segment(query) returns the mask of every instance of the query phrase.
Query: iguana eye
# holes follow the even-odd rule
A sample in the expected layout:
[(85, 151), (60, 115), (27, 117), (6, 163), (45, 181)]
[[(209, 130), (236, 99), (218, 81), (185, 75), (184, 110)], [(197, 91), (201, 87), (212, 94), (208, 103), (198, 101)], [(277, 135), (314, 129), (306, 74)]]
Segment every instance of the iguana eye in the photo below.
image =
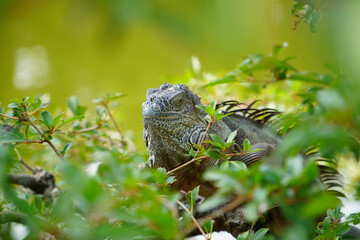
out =
[(178, 95), (174, 97), (171, 101), (172, 105), (176, 107), (177, 107), (181, 106), (184, 100), (183, 98), (183, 94), (178, 94)]

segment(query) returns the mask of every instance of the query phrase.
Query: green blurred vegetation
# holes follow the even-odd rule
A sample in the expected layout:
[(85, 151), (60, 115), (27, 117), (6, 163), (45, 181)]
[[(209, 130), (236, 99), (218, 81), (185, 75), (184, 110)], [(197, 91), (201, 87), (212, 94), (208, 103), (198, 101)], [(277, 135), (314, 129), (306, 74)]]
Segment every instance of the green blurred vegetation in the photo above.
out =
[[(352, 1), (339, 5), (320, 6), (321, 0), (293, 1), (190, 1), (182, 2), (148, 1), (17, 1), (0, 1), (0, 54), (2, 84), (0, 100), (4, 102), (0, 107), (0, 172), (0, 236), (5, 239), (12, 239), (13, 221), (27, 226), (28, 239), (183, 239), (186, 233), (196, 228), (189, 215), (193, 212), (199, 188), (186, 194), (190, 213), (178, 211), (181, 194), (171, 191), (170, 185), (175, 179), (163, 169), (143, 168), (147, 158), (140, 141), (141, 123), (141, 104), (149, 87), (156, 87), (164, 81), (188, 84), (207, 104), (215, 100), (236, 99), (247, 103), (260, 98), (262, 106), (276, 108), (283, 112), (277, 124), (284, 139), (276, 154), (282, 161), (284, 168), (265, 164), (248, 169), (242, 164), (225, 164), (204, 174), (220, 188), (218, 192), (204, 202), (200, 210), (208, 209), (233, 199), (244, 204), (247, 210), (246, 218), (251, 222), (261, 221), (263, 212), (278, 205), (289, 224), (281, 232), (267, 234), (267, 229), (242, 233), (237, 239), (347, 239), (341, 236), (350, 229), (349, 224), (359, 225), (360, 215), (356, 212), (346, 217), (339, 212), (340, 201), (315, 181), (319, 174), (313, 159), (304, 160), (299, 153), (316, 144), (329, 166), (340, 166), (346, 179), (344, 190), (358, 201), (360, 197), (359, 153), (360, 123), (360, 73), (357, 65), (360, 55), (358, 44), (360, 37), (358, 29), (360, 3)], [(41, 194), (35, 194), (28, 189), (9, 184), (8, 173), (37, 175), (35, 164), (54, 175), (57, 187), (49, 187)], [(200, 218), (205, 234), (211, 235), (213, 222)], [(232, 141), (230, 136), (227, 143), (213, 141), (222, 147)], [(295, 31), (290, 29), (303, 16)], [(221, 158), (225, 157), (213, 150), (212, 155)], [(243, 150), (249, 149), (251, 143), (245, 142)], [(44, 92), (49, 94), (33, 97)]]

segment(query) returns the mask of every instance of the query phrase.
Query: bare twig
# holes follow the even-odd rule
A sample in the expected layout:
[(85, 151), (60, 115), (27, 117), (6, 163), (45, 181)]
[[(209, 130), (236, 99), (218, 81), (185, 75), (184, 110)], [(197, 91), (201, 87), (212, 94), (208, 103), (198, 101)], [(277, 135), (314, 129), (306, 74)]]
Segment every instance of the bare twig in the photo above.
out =
[(14, 150), (21, 164), (22, 164), (27, 168), (34, 174), (37, 172), (33, 169), (33, 168), (23, 161), (22, 157), (21, 157), (20, 153), (16, 147), (14, 147)]
[(20, 120), (18, 118), (5, 115), (5, 114), (0, 113), (0, 116), (7, 117), (5, 118), (10, 118), (16, 120)]
[[(198, 225), (199, 224), (203, 224), (209, 220), (210, 219), (214, 219), (221, 216), (230, 211), (238, 207), (251, 199), (250, 197), (245, 197), (237, 196), (230, 202), (226, 204), (222, 207), (221, 208), (210, 213), (204, 216), (197, 220)], [(187, 234), (193, 231), (197, 226), (197, 223), (196, 226), (189, 226), (188, 230), (186, 231), (186, 235)]]
[(207, 156), (200, 156), (202, 157), (195, 158), (175, 168), (167, 172), (167, 176), (168, 175), (175, 172), (188, 165), (199, 160), (204, 159), (209, 157)]
[(95, 126), (94, 126), (87, 128), (81, 129), (74, 132), (76, 133), (82, 133), (95, 130), (101, 128), (99, 127), (101, 126), (97, 125)]
[(116, 121), (109, 108), (107, 103), (104, 102), (103, 104), (105, 108), (106, 108), (109, 115), (116, 129), (120, 135), (120, 141), (123, 141), (123, 136), (121, 131)]
[[(60, 160), (64, 160), (64, 157), (59, 151), (53, 144), (51, 141), (46, 138), (43, 140), (52, 148), (59, 158)], [(31, 126), (42, 136), (43, 136), (43, 132), (37, 127), (37, 125), (32, 122), (28, 119), (25, 119), (30, 122)]]
[(209, 239), (203, 230), (198, 222), (188, 209), (187, 210), (186, 206), (183, 205), (180, 201), (176, 200), (176, 201), (189, 215), (192, 219), (194, 223), (199, 230), (206, 240), (210, 240)]

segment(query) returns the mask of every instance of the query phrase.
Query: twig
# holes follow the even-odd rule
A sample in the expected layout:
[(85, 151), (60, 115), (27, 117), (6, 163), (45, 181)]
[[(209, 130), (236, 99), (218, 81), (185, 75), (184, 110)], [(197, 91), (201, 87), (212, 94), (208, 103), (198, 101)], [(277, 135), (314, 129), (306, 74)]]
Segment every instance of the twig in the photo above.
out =
[[(64, 157), (53, 144), (51, 141), (46, 138), (43, 140), (48, 143), (48, 145), (52, 148), (59, 158), (60, 160), (64, 160)], [(25, 120), (30, 121), (31, 126), (42, 136), (43, 136), (43, 132), (37, 127), (37, 125), (32, 122), (28, 119)]]
[[(167, 176), (168, 175), (175, 172), (184, 167), (198, 160), (205, 159), (203, 158), (208, 158), (208, 156), (200, 156), (202, 157), (195, 158), (175, 168), (167, 172)], [(205, 139), (206, 135), (208, 132), (211, 126), (214, 122), (215, 121), (210, 121), (208, 124), (203, 136), (199, 145), (201, 149), (201, 147)], [(198, 149), (195, 155), (196, 157), (198, 154), (200, 149)]]
[(168, 175), (175, 172), (184, 167), (196, 161), (203, 159), (208, 158), (208, 156), (200, 156), (202, 157), (195, 158), (175, 168), (167, 172), (167, 176)]
[(10, 118), (16, 120), (20, 120), (18, 118), (5, 115), (5, 114), (0, 113), (0, 116), (7, 117), (5, 118)]
[[(199, 146), (201, 147), (209, 130), (211, 126), (214, 122), (215, 121), (210, 121), (208, 124), (204, 134), (200, 142)], [(199, 151), (199, 148), (198, 150), (195, 156), (196, 156)]]
[(208, 238), (203, 230), (196, 219), (195, 218), (191, 213), (180, 201), (176, 200), (176, 201), (189, 215), (190, 216), (197, 227), (206, 240), (209, 240), (209, 238)]
[[(46, 139), (44, 141), (48, 143), (48, 144), (54, 151), (58, 156), (61, 159), (59, 160), (64, 160), (64, 156), (60, 153), (50, 140)], [(43, 132), (26, 116), (24, 120), (23, 118), (24, 121), (30, 122), (31, 126), (42, 136), (43, 136)], [(19, 120), (19, 118), (9, 116), (0, 113), (1, 116), (9, 118), (16, 120)]]
[(76, 133), (82, 133), (95, 130), (101, 127), (98, 125), (97, 126), (93, 126), (88, 128), (81, 129), (74, 132)]
[(117, 123), (110, 110), (107, 103), (104, 102), (103, 104), (105, 108), (106, 108), (109, 115), (116, 129), (120, 135), (120, 141), (123, 141), (123, 136), (121, 131)]
[[(229, 203), (225, 205), (221, 208), (212, 212), (197, 220), (198, 224), (202, 224), (206, 222), (210, 219), (214, 219), (218, 217), (223, 215), (228, 212), (243, 204), (251, 199), (250, 197), (246, 197), (246, 198), (239, 196), (237, 196), (234, 200)], [(187, 234), (193, 231), (195, 227), (194, 226), (190, 226), (186, 233)]]
[(33, 169), (33, 168), (23, 161), (22, 157), (21, 157), (20, 153), (17, 148), (14, 147), (14, 150), (21, 164), (22, 164), (27, 168), (34, 174), (37, 172)]

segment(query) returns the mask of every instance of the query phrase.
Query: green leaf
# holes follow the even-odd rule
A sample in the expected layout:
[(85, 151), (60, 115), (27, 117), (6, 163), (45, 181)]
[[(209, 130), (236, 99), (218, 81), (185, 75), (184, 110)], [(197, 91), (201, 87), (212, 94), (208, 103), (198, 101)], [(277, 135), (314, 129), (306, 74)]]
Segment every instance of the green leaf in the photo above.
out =
[(68, 106), (75, 116), (76, 115), (81, 115), (85, 112), (86, 108), (87, 107), (84, 107), (80, 106), (79, 101), (77, 97), (78, 96), (73, 96), (69, 98), (68, 97), (67, 104)]
[(196, 107), (204, 111), (205, 111), (207, 107), (203, 105), (196, 105)]
[(239, 81), (237, 80), (236, 80), (235, 76), (227, 76), (222, 78), (221, 78), (215, 81), (209, 83), (202, 86), (202, 88), (211, 87), (217, 85), (231, 83)]
[(243, 150), (246, 154), (251, 148), (251, 145), (249, 140), (247, 139), (246, 138), (243, 142)]
[(296, 80), (306, 82), (317, 83), (329, 85), (333, 80), (333, 78), (329, 75), (324, 75), (316, 73), (310, 72), (298, 72), (300, 73), (295, 73), (288, 76), (288, 79), (292, 80)]
[(63, 123), (58, 126), (58, 128), (59, 128), (73, 121), (82, 119), (85, 117), (82, 115), (78, 115), (80, 116), (75, 116), (70, 118), (70, 119), (65, 120)]
[(64, 113), (62, 113), (60, 114), (54, 118), (53, 122), (53, 126), (57, 126), (56, 125), (60, 120), (62, 116)]
[(228, 137), (226, 141), (226, 143), (230, 143), (233, 142), (233, 141), (235, 138), (237, 134), (237, 130), (236, 130), (232, 132)]
[(66, 144), (61, 152), (63, 156), (69, 151), (72, 146), (72, 143), (67, 143), (69, 144)]
[(103, 113), (104, 115), (105, 110), (103, 106), (97, 106), (96, 108), (96, 112), (100, 118), (101, 116), (102, 118)]
[(217, 151), (207, 151), (206, 150), (205, 155), (216, 159), (221, 159), (224, 157)]
[(259, 240), (263, 239), (266, 234), (267, 233), (269, 229), (267, 228), (262, 228), (258, 230), (254, 235), (252, 239), (255, 240)]
[(329, 216), (333, 221), (336, 217), (335, 216), (335, 214), (334, 210), (330, 209), (328, 209), (327, 212), (327, 216)]
[(251, 235), (249, 231), (245, 231), (247, 232), (240, 233), (237, 239), (238, 240), (248, 240), (249, 239)]
[(48, 128), (51, 128), (52, 124), (53, 123), (51, 114), (47, 111), (43, 111), (41, 114), (43, 121)]
[(193, 209), (198, 196), (200, 186), (197, 186), (197, 187), (193, 189), (194, 190), (188, 192), (186, 195), (187, 200), (190, 205), (190, 212), (193, 213)]
[(25, 128), (25, 137), (28, 138), (29, 137), (28, 134), (31, 123), (30, 121)]
[(18, 103), (14, 102), (9, 104), (8, 103), (8, 107), (14, 109), (20, 109), (18, 110), (22, 109), (21, 105)]
[(1, 126), (0, 127), (0, 143), (9, 143), (24, 142), (29, 140), (27, 139), (25, 139), (23, 135), (17, 129), (7, 125), (3, 125)]
[(216, 143), (220, 144), (220, 146), (223, 146), (224, 144), (223, 140), (217, 135), (215, 134), (210, 134), (211, 137), (215, 142)]
[(203, 223), (203, 228), (206, 233), (210, 235), (212, 234), (214, 223), (215, 221), (213, 220), (211, 220), (209, 221), (204, 224)]

